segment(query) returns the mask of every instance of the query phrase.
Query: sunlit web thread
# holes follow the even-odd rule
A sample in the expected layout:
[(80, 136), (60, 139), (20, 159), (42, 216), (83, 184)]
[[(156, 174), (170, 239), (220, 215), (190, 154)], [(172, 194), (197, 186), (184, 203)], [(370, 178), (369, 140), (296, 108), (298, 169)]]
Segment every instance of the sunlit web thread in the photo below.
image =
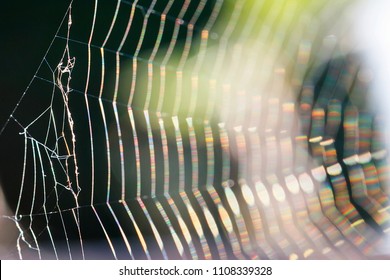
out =
[[(256, 31), (257, 8), (252, 10), (248, 17), (248, 24), (240, 29), (238, 22), (244, 20), (247, 1), (235, 1), (234, 11), (224, 30), (218, 35), (222, 38), (216, 48), (218, 60), (214, 67), (214, 80), (218, 80), (221, 71), (227, 77), (222, 86), (216, 81), (208, 81), (201, 75), (214, 51), (208, 45), (209, 36), (223, 4), (229, 2), (215, 1), (210, 17), (197, 40), (192, 39), (192, 28), (208, 1), (201, 1), (186, 25), (185, 43), (178, 64), (171, 62), (176, 50), (184, 16), (190, 8), (189, 0), (183, 2), (176, 17), (161, 16), (158, 35), (150, 57), (140, 58), (144, 35), (134, 37), (135, 49), (131, 54), (122, 53), (123, 44), (132, 34), (137, 9), (141, 9), (143, 18), (140, 35), (146, 32), (147, 16), (156, 15), (153, 6), (162, 1), (154, 1), (145, 6), (140, 5), (145, 1), (134, 1), (125, 9), (129, 15), (125, 31), (116, 50), (109, 50), (107, 46), (115, 31), (124, 2), (117, 1), (103, 44), (98, 48), (101, 62), (98, 101), (99, 113), (92, 110), (92, 70), (97, 58), (93, 56), (93, 37), (99, 2), (95, 1), (92, 29), (87, 43), (80, 43), (88, 48), (87, 77), (84, 91), (65, 90), (65, 95), (83, 93), (87, 112), (88, 141), (91, 152), (91, 190), (90, 201), (71, 208), (50, 211), (44, 203), (42, 208), (48, 230), (54, 213), (66, 213), (66, 209), (71, 209), (77, 226), (79, 226), (78, 211), (90, 205), (114, 257), (134, 257), (132, 236), (125, 232), (131, 224), (135, 229), (138, 240), (147, 258), (161, 257), (216, 258), (234, 257), (241, 258), (273, 257), (271, 251), (255, 244), (257, 239), (248, 218), (256, 214), (255, 208), (247, 209), (251, 202), (242, 200), (247, 185), (254, 198), (260, 215), (264, 215), (263, 226), (269, 246), (284, 258), (307, 258), (315, 254), (337, 254), (337, 246), (357, 247), (366, 254), (371, 250), (367, 236), (354, 228), (359, 225), (346, 214), (339, 213), (330, 188), (319, 189), (323, 194), (318, 202), (316, 178), (328, 174), (330, 168), (317, 170), (317, 177), (311, 175), (308, 166), (291, 175), (291, 163), (282, 162), (286, 170), (282, 175), (278, 172), (282, 151), (293, 152), (288, 147), (285, 130), (282, 124), (288, 112), (282, 110), (292, 104), (283, 102), (279, 82), (263, 87), (274, 95), (261, 95), (261, 114), (255, 113), (260, 109), (251, 107), (247, 100), (252, 101), (246, 87), (240, 90), (234, 81), (248, 81), (246, 74), (235, 79), (236, 69), (244, 69), (249, 76), (256, 70), (257, 60), (265, 63), (263, 79), (265, 85), (271, 80), (283, 81), (284, 72), (272, 58), (281, 54), (282, 43), (287, 35), (283, 27), (279, 27), (278, 37), (270, 37), (272, 28), (262, 28), (253, 45), (259, 49), (271, 38), (271, 46), (276, 47), (268, 53), (271, 59), (263, 61), (259, 51), (252, 57), (245, 53), (249, 44), (238, 45), (232, 52), (230, 47)], [(331, 210), (321, 216), (321, 209), (312, 207), (309, 215), (319, 215), (321, 220), (333, 217), (325, 230), (320, 226), (303, 223), (308, 229), (332, 232), (341, 231), (343, 235), (332, 234), (332, 243), (327, 242), (328, 234), (318, 237), (322, 242), (321, 248), (314, 248), (311, 236), (301, 236), (297, 244), (288, 231), (289, 217), (303, 222), (294, 212), (295, 206), (286, 199), (292, 191), (282, 181), (287, 174), (299, 179), (298, 195), (309, 204), (317, 197), (316, 205), (325, 204), (324, 208)], [(105, 198), (100, 200), (96, 168), (99, 164), (95, 142), (99, 140), (96, 130), (99, 114), (103, 126), (103, 151), (106, 163)], [(120, 62), (130, 56), (132, 70), (129, 97), (119, 101), (122, 70)], [(277, 25), (277, 18), (289, 10), (278, 0), (264, 19), (269, 26)], [(128, 152), (134, 148), (135, 192), (127, 189)], [(249, 139), (268, 148), (264, 157), (260, 151), (258, 157), (263, 164), (257, 164), (249, 155)], [(223, 99), (225, 116), (216, 126), (214, 118), (219, 119), (213, 107), (218, 101), (217, 94), (221, 89), (228, 97)], [(73, 143), (64, 136), (69, 114), (65, 114), (60, 124), (62, 133), (55, 132), (56, 145)], [(169, 20), (175, 24), (166, 50), (160, 47), (165, 25)], [(198, 96), (204, 91), (204, 83), (214, 95), (207, 97), (207, 113), (196, 115), (203, 97)], [(34, 170), (34, 179), (47, 168), (40, 160), (39, 141), (32, 137), (36, 144), (32, 150), (33, 157), (38, 156), (38, 170)], [(125, 244), (126, 255), (122, 252), (107, 221), (110, 215), (119, 232), (119, 237)], [(137, 101), (138, 86), (147, 80), (145, 101)], [(132, 215), (135, 201), (148, 222), (146, 226), (140, 222), (140, 217)], [(120, 217), (116, 208), (119, 203), (126, 209), (128, 221)], [(310, 143), (320, 156), (326, 155), (319, 144), (311, 138)], [(324, 126), (321, 114), (311, 113), (322, 124), (311, 127), (312, 133)], [(114, 86), (108, 85), (106, 78), (114, 64)], [(189, 47), (199, 46), (198, 56), (189, 59)], [(165, 108), (171, 93), (175, 96), (172, 108)], [(167, 14), (177, 1), (168, 1), (164, 9)], [(63, 160), (50, 151), (49, 166), (55, 160)], [(262, 131), (257, 117), (267, 122), (266, 131)], [(168, 252), (165, 243), (174, 245), (175, 252)], [(147, 65), (147, 76), (142, 76), (142, 63)], [(50, 236), (53, 249), (58, 259), (56, 243)], [(106, 205), (109, 215), (102, 214), (101, 205)], [(286, 54), (290, 58), (296, 57), (296, 49)], [(187, 108), (184, 94), (187, 90), (190, 94)], [(250, 128), (246, 123), (248, 119), (242, 111), (249, 111)], [(68, 45), (77, 42), (63, 35)], [(290, 36), (288, 42), (299, 41), (299, 37)], [(78, 141), (85, 142), (84, 135), (80, 132)], [(160, 85), (154, 82), (153, 77), (160, 77)], [(55, 202), (63, 201), (64, 191)], [(35, 237), (39, 254), (44, 251), (38, 247), (38, 237)], [(53, 177), (57, 184), (56, 173), (52, 167)], [(157, 91), (157, 105), (152, 106)], [(66, 177), (70, 172), (63, 164)], [(65, 235), (71, 232), (63, 225)], [(229, 63), (230, 56), (234, 56), (234, 63)], [(157, 164), (163, 163), (163, 167), (158, 171)], [(161, 252), (154, 251), (153, 242)], [(209, 207), (212, 219), (208, 214), (205, 207)], [(65, 98), (65, 113), (69, 103)], [(79, 237), (81, 249), (84, 238)], [(248, 175), (252, 166), (253, 178)], [(30, 216), (38, 217), (31, 209)], [(157, 65), (161, 73), (153, 71)], [(217, 231), (213, 226), (213, 220), (217, 223)], [(66, 245), (71, 258), (70, 245)], [(266, 166), (261, 171), (256, 166)], [(175, 82), (175, 89), (168, 90)], [(325, 168), (331, 163), (324, 161)], [(155, 83), (158, 91), (152, 90)], [(248, 138), (248, 132), (255, 134)], [(62, 184), (69, 188), (69, 183)]]
[[(20, 191), (18, 203), (16, 207), (15, 216), (14, 220), (19, 230), (22, 230), (18, 222), (22, 216), (19, 213), (20, 203), (23, 191), (23, 186), (25, 181), (26, 159), (28, 143), (31, 143), (31, 147), (33, 154), (33, 159), (34, 173), (37, 174), (37, 166), (42, 168), (42, 178), (45, 176), (43, 166), (41, 149), (44, 149), (44, 156), (51, 157), (57, 153), (53, 150), (50, 150), (46, 145), (51, 124), (52, 121), (55, 121), (53, 113), (49, 106), (48, 108), (29, 125), (25, 127), (12, 116), (16, 111), (31, 85), (32, 80), (21, 97), (9, 118), (1, 129), (1, 134), (11, 119), (23, 128), (24, 132), (20, 134), (25, 136), (25, 156), (23, 162), (23, 168), (22, 185)], [(57, 70), (58, 76), (57, 80), (61, 89), (64, 99), (66, 99), (70, 90), (69, 86), (70, 74), (74, 64), (74, 59), (69, 57), (69, 52), (66, 47), (62, 57), (62, 59), (67, 59), (67, 66), (62, 66), (62, 61), (58, 66)], [(35, 121), (44, 115), (50, 113), (50, 120), (48, 126), (48, 132), (45, 141), (42, 143), (34, 139), (28, 132), (28, 127), (33, 125)], [(37, 176), (34, 176), (33, 189), (33, 193), (30, 214), (30, 223), (29, 228), (36, 246), (35, 248), (26, 240), (23, 231), (20, 232), (17, 249), (18, 249), (19, 257), (22, 258), (20, 246), (20, 238), (27, 244), (29, 248), (36, 249), (38, 252), (40, 258), (41, 256), (36, 236), (32, 230), (32, 218), (36, 191), (38, 182)], [(61, 82), (63, 72), (69, 74), (66, 90), (65, 90)], [(68, 36), (71, 23), (71, 19), (70, 14), (71, 6), (69, 6), (68, 12), (64, 17), (62, 22), (64, 22), (68, 14)], [(47, 62), (46, 57), (54, 41), (53, 40), (37, 71), (38, 72), (42, 65)], [(56, 255), (58, 258), (55, 248), (49, 226), (47, 229)], [(48, 224), (47, 212), (45, 203), (43, 203), (42, 207), (45, 214), (46, 220)], [(76, 162), (76, 156), (74, 153), (74, 143), (75, 139), (73, 137), (73, 155), (71, 155), (68, 148), (69, 156), (73, 157)], [(70, 111), (67, 109), (69, 123), (72, 127), (73, 122), (70, 115)], [(46, 189), (45, 182), (43, 179), (43, 194), (46, 198)], [(71, 190), (71, 184), (68, 179), (68, 185), (60, 186)], [(63, 158), (65, 161), (66, 168), (69, 168), (67, 163), (68, 157)], [(55, 185), (54, 191), (58, 201), (58, 193)], [(56, 137), (58, 140), (63, 136), (58, 136), (57, 131), (55, 131)], [(74, 193), (74, 197), (77, 203), (76, 193)], [(55, 71), (52, 70), (54, 80)], [(76, 166), (76, 178), (77, 176), (77, 163)], [(80, 187), (76, 186), (78, 192)], [(60, 208), (57, 202), (58, 210)], [(67, 105), (65, 100), (65, 106)], [(62, 216), (60, 212), (61, 218), (62, 220)], [(57, 31), (58, 34), (59, 29)], [(74, 136), (73, 131), (72, 134)]]

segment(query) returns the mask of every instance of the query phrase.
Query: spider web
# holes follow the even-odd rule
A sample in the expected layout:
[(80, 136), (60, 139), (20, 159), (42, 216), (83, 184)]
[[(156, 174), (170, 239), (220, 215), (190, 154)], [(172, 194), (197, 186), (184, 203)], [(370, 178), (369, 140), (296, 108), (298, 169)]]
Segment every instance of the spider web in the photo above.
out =
[[(16, 246), (19, 258), (89, 259), (94, 258), (135, 259), (247, 259), (364, 258), (381, 253), (377, 243), (389, 229), (386, 151), (382, 145), (380, 119), (364, 105), (370, 83), (369, 74), (354, 55), (343, 56), (343, 45), (333, 36), (324, 36), (324, 27), (338, 19), (332, 12), (344, 6), (347, 0), (327, 5), (325, 1), (246, 1), (203, 0), (91, 1), (86, 4), (73, 0), (39, 68), (1, 132), (1, 136), (13, 132), (23, 152), (18, 200), (11, 218), (20, 232)], [(27, 110), (30, 100), (40, 98), (41, 107)]]

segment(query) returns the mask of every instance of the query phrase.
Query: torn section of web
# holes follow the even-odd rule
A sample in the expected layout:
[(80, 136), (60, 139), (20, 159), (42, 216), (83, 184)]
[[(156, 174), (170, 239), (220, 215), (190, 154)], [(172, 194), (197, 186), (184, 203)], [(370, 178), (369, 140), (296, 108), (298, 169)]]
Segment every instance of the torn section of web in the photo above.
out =
[[(82, 257), (84, 256), (81, 234), (78, 197), (81, 191), (76, 150), (76, 138), (75, 127), (69, 103), (69, 97), (72, 91), (71, 85), (72, 73), (75, 66), (76, 59), (70, 55), (69, 41), (67, 40), (61, 57), (56, 67), (51, 67), (47, 59), (47, 55), (53, 43), (50, 46), (37, 71), (38, 72), (44, 63), (51, 70), (53, 86), (51, 96), (51, 101), (48, 107), (32, 121), (28, 125), (24, 125), (13, 116), (19, 104), (29, 89), (30, 83), (16, 107), (10, 118), (16, 122), (23, 130), (20, 135), (24, 137), (24, 148), (23, 171), (18, 201), (14, 216), (6, 217), (14, 221), (19, 233), (16, 246), (20, 259), (23, 259), (23, 243), (29, 248), (37, 251), (38, 257), (42, 259), (42, 253), (37, 238), (44, 232), (48, 234), (55, 258), (59, 258), (54, 238), (49, 225), (50, 214), (59, 213), (65, 236), (66, 246), (71, 260), (72, 256), (62, 209), (60, 205), (60, 197), (64, 191), (70, 192), (74, 200), (73, 218), (79, 234)], [(20, 207), (23, 196), (27, 195), (25, 190), (27, 169), (31, 164), (29, 160), (32, 154), (33, 169), (33, 199), (29, 214), (21, 213)], [(47, 129), (46, 136), (43, 140), (34, 135), (33, 127), (43, 120), (47, 120)], [(39, 215), (44, 216), (45, 224), (42, 232), (34, 232), (33, 225), (33, 215)], [(71, 3), (64, 18), (67, 19), (67, 38), (69, 38), (72, 24), (72, 5)], [(59, 90), (63, 105), (59, 115), (54, 105), (54, 99)], [(42, 205), (37, 205), (35, 198), (39, 186), (43, 196)], [(48, 199), (54, 195), (55, 206), (49, 205)], [(22, 219), (30, 220), (28, 226), (22, 225)], [(49, 139), (55, 139), (54, 143)], [(42, 212), (36, 213), (37, 209)], [(63, 23), (61, 23), (58, 33)]]

